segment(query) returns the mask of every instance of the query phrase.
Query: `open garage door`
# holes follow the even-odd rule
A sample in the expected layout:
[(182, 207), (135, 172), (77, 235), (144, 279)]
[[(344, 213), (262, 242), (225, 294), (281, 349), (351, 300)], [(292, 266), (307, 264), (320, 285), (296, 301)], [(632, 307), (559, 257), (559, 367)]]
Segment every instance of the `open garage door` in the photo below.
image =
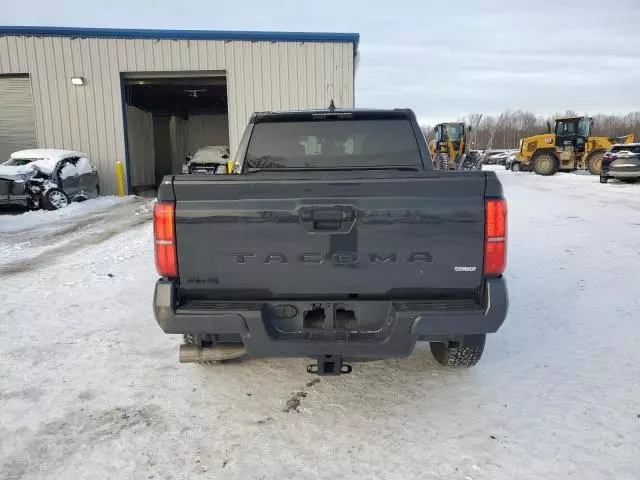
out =
[(155, 189), (165, 175), (180, 174), (188, 156), (194, 155), (198, 149), (209, 146), (229, 146), (229, 133), (226, 78), (224, 72), (147, 72), (123, 74), (123, 85), (127, 116), (127, 165), (132, 193)]
[(32, 94), (30, 78), (26, 76), (0, 76), (0, 163), (6, 161), (11, 153), (18, 150), (28, 149), (37, 147)]

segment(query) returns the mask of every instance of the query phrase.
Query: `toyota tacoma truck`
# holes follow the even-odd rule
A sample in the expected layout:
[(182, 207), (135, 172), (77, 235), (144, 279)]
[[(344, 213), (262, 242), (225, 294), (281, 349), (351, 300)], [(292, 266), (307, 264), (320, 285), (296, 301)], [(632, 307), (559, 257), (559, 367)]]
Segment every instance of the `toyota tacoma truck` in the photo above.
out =
[(417, 342), (428, 342), (436, 362), (449, 367), (475, 366), (483, 352), (486, 334), (498, 331), (508, 311), (508, 296), (503, 272), (506, 264), (507, 206), (496, 173), (488, 171), (436, 172), (425, 140), (412, 110), (345, 110), (330, 108), (325, 110), (253, 113), (239, 146), (231, 175), (178, 175), (165, 177), (159, 187), (154, 214), (155, 258), (159, 275), (154, 294), (154, 314), (164, 333), (185, 335), (180, 350), (179, 361), (205, 363), (224, 360), (247, 354), (256, 357), (311, 357), (307, 371), (324, 375), (352, 372), (351, 361), (410, 356)]

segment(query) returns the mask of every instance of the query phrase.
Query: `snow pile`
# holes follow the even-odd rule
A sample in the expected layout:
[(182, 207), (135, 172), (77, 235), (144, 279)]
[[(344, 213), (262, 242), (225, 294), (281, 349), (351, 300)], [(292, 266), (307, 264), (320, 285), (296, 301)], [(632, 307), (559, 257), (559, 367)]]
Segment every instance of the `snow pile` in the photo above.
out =
[(41, 210), (29, 211), (19, 215), (11, 216), (6, 215), (0, 216), (0, 232), (14, 232), (56, 223), (75, 217), (79, 217), (86, 216), (99, 211), (105, 210), (122, 203), (126, 203), (134, 201), (136, 197), (132, 196), (123, 197), (111, 196), (106, 196), (77, 203), (72, 203), (67, 207), (63, 209), (52, 211)]
[(74, 164), (70, 162), (66, 163), (60, 172), (60, 176), (62, 179), (78, 175), (82, 175), (87, 174), (94, 172), (94, 168), (86, 157), (82, 157)]
[[(51, 264), (64, 253), (76, 250), (84, 245), (99, 243), (112, 236), (136, 226), (150, 221), (155, 200), (136, 198), (132, 201), (110, 202), (89, 200), (81, 204), (72, 204), (73, 215), (68, 215), (68, 209), (64, 209), (66, 215), (56, 215), (64, 210), (49, 212), (45, 215), (26, 215), (31, 222), (35, 217), (42, 220), (37, 225), (12, 231), (0, 231), (0, 276), (22, 269), (26, 264), (42, 263)], [(22, 219), (19, 225), (24, 226), (26, 222)], [(86, 208), (76, 208), (81, 205)], [(33, 212), (39, 214), (46, 212)], [(3, 221), (0, 225), (4, 227)]]
[(77, 151), (58, 149), (29, 149), (14, 152), (10, 155), (10, 159), (22, 159), (45, 160), (52, 160), (59, 161), (65, 158), (72, 157), (86, 157), (86, 154)]
[(71, 163), (72, 162), (67, 162), (63, 167), (60, 172), (60, 177), (61, 179), (65, 179), (77, 175), (77, 171), (76, 166)]
[(75, 166), (77, 174), (80, 175), (88, 174), (93, 172), (94, 168), (86, 157), (80, 157)]
[(29, 165), (37, 169), (43, 173), (47, 175), (52, 175), (59, 161), (60, 160), (49, 158), (44, 159), (35, 161)]
[(504, 165), (498, 165), (492, 164), (488, 165), (484, 164), (483, 166), (482, 164), (482, 170), (487, 171), (504, 171), (506, 170)]
[(35, 160), (28, 164), (16, 166), (10, 165), (0, 165), (0, 177), (10, 178), (23, 176), (32, 174), (36, 169), (47, 175), (52, 175), (59, 161), (60, 160), (48, 159), (38, 159), (40, 160)]
[[(9, 160), (0, 166), (0, 176), (5, 176), (12, 177), (29, 174), (36, 169), (47, 175), (52, 175), (58, 163), (65, 158), (74, 157), (80, 157), (77, 168), (82, 167), (82, 171), (86, 173), (92, 171), (92, 167), (85, 165), (89, 162), (84, 153), (70, 150), (46, 149), (31, 149), (18, 151), (11, 154)], [(31, 160), (31, 162), (24, 165), (10, 165), (14, 160)], [(64, 177), (74, 174), (70, 173)]]

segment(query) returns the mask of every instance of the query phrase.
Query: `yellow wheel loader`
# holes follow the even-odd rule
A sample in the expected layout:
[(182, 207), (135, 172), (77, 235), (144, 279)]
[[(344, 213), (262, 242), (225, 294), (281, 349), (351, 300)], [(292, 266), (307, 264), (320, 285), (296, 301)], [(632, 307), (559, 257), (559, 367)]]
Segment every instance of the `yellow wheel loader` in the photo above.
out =
[(434, 126), (435, 138), (429, 142), (429, 149), (434, 161), (436, 169), (447, 170), (456, 170), (461, 163), (463, 155), (465, 155), (467, 146), (465, 124), (460, 122), (452, 122), (448, 123), (442, 123)]
[(555, 119), (555, 130), (551, 132), (550, 123), (548, 126), (549, 133), (523, 138), (520, 143), (520, 149), (511, 165), (511, 170), (520, 170), (533, 171), (540, 175), (553, 175), (559, 171), (571, 171), (579, 169), (587, 170), (594, 175), (599, 175), (603, 155), (614, 143), (635, 143), (635, 134), (631, 133), (623, 137), (613, 138), (601, 136), (596, 137), (590, 135), (593, 122), (591, 117), (567, 117)]

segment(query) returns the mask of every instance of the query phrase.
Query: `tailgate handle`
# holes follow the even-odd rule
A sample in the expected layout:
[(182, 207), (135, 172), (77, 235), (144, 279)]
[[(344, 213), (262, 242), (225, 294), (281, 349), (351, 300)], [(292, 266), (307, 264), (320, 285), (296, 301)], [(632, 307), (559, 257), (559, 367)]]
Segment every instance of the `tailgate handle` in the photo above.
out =
[(342, 221), (336, 220), (313, 220), (313, 230), (327, 231), (334, 230), (340, 230), (342, 227)]
[(349, 230), (355, 219), (355, 211), (353, 207), (307, 207), (301, 209), (300, 214), (302, 223), (306, 226), (307, 230), (316, 231), (342, 231)]
[(341, 209), (314, 209), (312, 212), (313, 224), (312, 229), (318, 231), (337, 231), (342, 229), (343, 213)]

